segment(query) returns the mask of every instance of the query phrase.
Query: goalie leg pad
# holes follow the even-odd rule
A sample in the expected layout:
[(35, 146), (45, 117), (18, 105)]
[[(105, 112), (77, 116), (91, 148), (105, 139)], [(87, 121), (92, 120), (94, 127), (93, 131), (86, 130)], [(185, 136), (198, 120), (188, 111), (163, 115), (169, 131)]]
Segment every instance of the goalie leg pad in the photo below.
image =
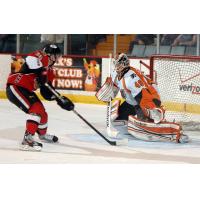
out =
[(128, 124), (128, 129), (129, 133), (136, 137), (136, 138), (149, 141), (162, 141), (164, 140), (180, 142), (181, 137), (182, 139), (183, 134), (182, 134), (180, 125), (175, 123), (169, 122), (162, 122), (158, 124), (157, 124), (150, 122), (145, 122), (138, 119), (133, 116), (130, 115), (129, 117)]
[(110, 117), (111, 123), (110, 128), (107, 129), (108, 136), (112, 138), (119, 138), (121, 135), (126, 134), (128, 133), (127, 128), (127, 120), (115, 120), (118, 118), (119, 114), (119, 110), (120, 102), (122, 101), (118, 100), (115, 100), (117, 101), (112, 102), (111, 107), (111, 112), (110, 110), (111, 114)]
[[(163, 141), (163, 137), (162, 136), (153, 134), (143, 130), (144, 129), (141, 129), (137, 127), (132, 124), (130, 125), (128, 125), (128, 133), (129, 133), (136, 138), (140, 140), (152, 142), (158, 142)], [(165, 138), (164, 136), (164, 141), (170, 141), (173, 139), (169, 138)]]

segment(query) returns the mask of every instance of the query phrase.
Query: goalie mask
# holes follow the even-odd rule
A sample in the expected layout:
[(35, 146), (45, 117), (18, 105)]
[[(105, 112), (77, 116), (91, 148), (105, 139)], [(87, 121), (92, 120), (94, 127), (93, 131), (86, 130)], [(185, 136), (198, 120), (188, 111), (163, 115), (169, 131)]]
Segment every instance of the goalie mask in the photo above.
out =
[(129, 67), (129, 60), (126, 54), (123, 53), (119, 55), (115, 62), (115, 69), (117, 73), (120, 73), (125, 69)]
[(115, 65), (115, 70), (117, 73), (119, 77), (121, 77), (128, 71), (130, 67), (129, 66), (130, 62), (129, 64), (129, 60), (126, 54), (122, 53), (121, 53), (115, 61), (114, 63)]

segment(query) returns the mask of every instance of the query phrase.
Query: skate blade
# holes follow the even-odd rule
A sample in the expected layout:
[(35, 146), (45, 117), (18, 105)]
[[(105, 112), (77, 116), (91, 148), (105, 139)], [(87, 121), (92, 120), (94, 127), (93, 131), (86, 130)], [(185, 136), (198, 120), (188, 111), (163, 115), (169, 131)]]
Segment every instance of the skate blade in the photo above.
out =
[(186, 135), (182, 135), (182, 136), (179, 140), (180, 143), (189, 143), (190, 142), (190, 138)]
[(35, 152), (40, 151), (42, 150), (42, 147), (38, 146), (30, 147), (32, 146), (26, 145), (21, 145), (20, 148), (20, 150), (25, 151), (37, 151)]

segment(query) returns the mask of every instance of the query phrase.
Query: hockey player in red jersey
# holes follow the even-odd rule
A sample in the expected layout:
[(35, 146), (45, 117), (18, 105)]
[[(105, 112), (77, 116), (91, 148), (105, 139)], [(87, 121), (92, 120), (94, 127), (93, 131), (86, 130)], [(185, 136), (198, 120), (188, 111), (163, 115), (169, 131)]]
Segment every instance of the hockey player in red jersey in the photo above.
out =
[[(131, 66), (127, 55), (122, 53), (117, 58), (114, 63), (114, 69), (110, 77), (107, 78), (106, 81), (96, 95), (98, 100), (102, 101), (107, 102), (111, 99), (114, 99), (120, 90), (121, 96), (125, 101), (121, 105), (119, 100), (113, 102), (112, 106), (111, 115), (112, 127), (116, 130), (118, 124), (123, 120), (125, 125), (127, 123), (126, 129), (130, 134), (139, 139), (150, 141), (160, 141), (164, 140), (168, 141), (172, 140), (178, 142), (188, 142), (188, 137), (182, 133), (181, 127), (178, 123), (168, 122), (165, 119), (165, 111), (162, 105), (159, 94), (154, 83), (153, 83), (151, 79), (144, 75), (140, 71), (135, 68)], [(111, 136), (117, 137), (117, 131), (110, 131)]]
[(48, 116), (46, 111), (42, 103), (35, 93), (35, 92), (39, 87), (41, 95), (46, 99), (50, 101), (55, 100), (60, 107), (69, 111), (74, 109), (74, 105), (71, 100), (64, 96), (62, 96), (62, 101), (54, 96), (47, 87), (46, 85), (50, 86), (55, 91), (52, 85), (53, 75), (53, 71), (52, 67), (61, 55), (61, 51), (56, 45), (52, 44), (48, 44), (41, 50), (36, 51), (30, 54), (26, 57), (25, 62), (18, 73), (12, 73), (8, 76), (6, 92), (8, 99), (28, 115), (28, 118), (26, 122), (26, 129), (24, 137), (22, 142), (21, 149), (24, 150), (33, 150), (40, 151), (42, 148), (42, 143), (35, 141), (33, 136), (37, 133), (41, 141), (54, 143), (58, 141), (58, 137), (54, 135), (47, 134), (47, 128)]

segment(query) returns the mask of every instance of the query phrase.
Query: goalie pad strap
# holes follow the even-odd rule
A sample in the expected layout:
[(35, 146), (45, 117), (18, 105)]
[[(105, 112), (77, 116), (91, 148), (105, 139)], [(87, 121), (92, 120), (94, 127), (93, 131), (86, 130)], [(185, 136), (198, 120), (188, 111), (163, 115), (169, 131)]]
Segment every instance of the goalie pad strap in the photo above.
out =
[(125, 120), (114, 120), (112, 123), (113, 125), (117, 127), (118, 126), (123, 126), (127, 125), (127, 121)]
[(107, 78), (104, 84), (103, 85), (95, 95), (99, 101), (109, 102), (111, 100), (109, 99), (114, 99), (116, 96), (119, 90), (117, 86), (116, 87), (112, 81), (111, 77), (107, 77)]

